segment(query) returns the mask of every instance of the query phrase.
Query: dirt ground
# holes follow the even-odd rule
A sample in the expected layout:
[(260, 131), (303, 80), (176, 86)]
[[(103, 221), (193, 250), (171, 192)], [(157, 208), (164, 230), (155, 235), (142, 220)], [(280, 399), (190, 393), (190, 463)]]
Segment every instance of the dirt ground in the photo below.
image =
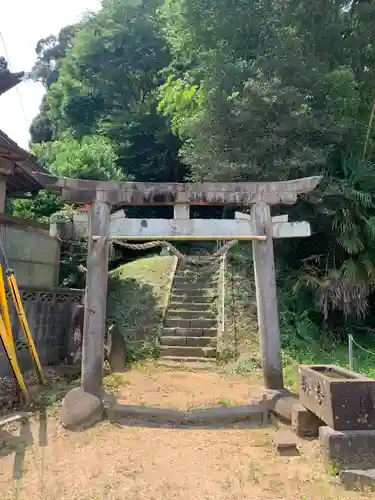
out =
[[(285, 498), (292, 500), (374, 499), (373, 493), (347, 492), (338, 485), (336, 480), (324, 471), (317, 441), (298, 441), (300, 456), (282, 457), (275, 452), (271, 437), (273, 428), (244, 428), (186, 429), (166, 427), (146, 427), (140, 424), (131, 426), (114, 425), (106, 422), (84, 432), (67, 432), (60, 425), (56, 416), (57, 407), (50, 407), (46, 413), (42, 411), (20, 430), (26, 447), (13, 442), (0, 451), (0, 495), (2, 500), (160, 500), (195, 500), (199, 499), (220, 500), (273, 500)], [(247, 403), (249, 391), (259, 391), (259, 386), (252, 380), (242, 377), (228, 376), (222, 373), (173, 371), (143, 367), (124, 374), (107, 376), (107, 386), (117, 390), (121, 400), (131, 403), (180, 408)]]

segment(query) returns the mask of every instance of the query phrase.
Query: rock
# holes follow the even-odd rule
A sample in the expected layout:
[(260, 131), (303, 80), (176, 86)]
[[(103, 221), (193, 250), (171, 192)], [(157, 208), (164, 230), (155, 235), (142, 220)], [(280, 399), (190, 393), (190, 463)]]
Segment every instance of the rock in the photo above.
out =
[(300, 437), (318, 437), (319, 433), (319, 429), (321, 426), (325, 426), (324, 422), (320, 420), (317, 416), (300, 404), (292, 404), (291, 422), (293, 431)]
[(102, 401), (99, 397), (93, 395), (85, 392), (82, 387), (77, 387), (68, 392), (63, 401), (60, 411), (60, 418), (64, 426), (69, 429), (82, 430), (87, 428), (102, 420), (104, 407)]
[(341, 471), (339, 476), (341, 482), (345, 487), (346, 489), (353, 490), (358, 490), (358, 488), (375, 488), (375, 469), (371, 469), (369, 470), (345, 470)]
[(327, 426), (319, 428), (319, 438), (324, 461), (326, 466), (330, 467), (334, 466), (338, 470), (352, 470), (361, 469), (366, 470), (375, 468), (375, 430), (366, 431), (362, 430), (352, 431), (337, 431)]

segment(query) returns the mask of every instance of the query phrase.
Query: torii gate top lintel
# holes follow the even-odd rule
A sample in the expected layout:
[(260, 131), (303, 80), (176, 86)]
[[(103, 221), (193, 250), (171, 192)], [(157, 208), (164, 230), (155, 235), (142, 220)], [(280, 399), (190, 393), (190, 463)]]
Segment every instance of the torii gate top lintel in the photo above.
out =
[(97, 201), (103, 201), (113, 205), (172, 205), (182, 203), (194, 205), (248, 205), (261, 201), (270, 205), (279, 204), (294, 204), (299, 194), (311, 192), (320, 182), (321, 176), (309, 177), (295, 180), (274, 182), (243, 182), (227, 183), (223, 182), (209, 183), (157, 183), (98, 181), (83, 180), (52, 176), (35, 172), (34, 175), (44, 186), (61, 190), (64, 200), (70, 203), (89, 203)]

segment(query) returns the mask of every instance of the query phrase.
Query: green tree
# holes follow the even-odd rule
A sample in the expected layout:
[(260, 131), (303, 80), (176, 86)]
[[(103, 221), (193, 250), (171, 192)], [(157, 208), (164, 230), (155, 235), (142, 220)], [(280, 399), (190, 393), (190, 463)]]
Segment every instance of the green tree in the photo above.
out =
[[(118, 162), (124, 171), (139, 180), (181, 180), (183, 175), (183, 167), (178, 157), (180, 141), (170, 130), (169, 120), (159, 114), (157, 108), (156, 91), (165, 78), (161, 72), (170, 62), (170, 55), (161, 32), (156, 14), (157, 3), (142, 1), (135, 3), (128, 0), (107, 0), (100, 11), (89, 16), (75, 28), (74, 42), (57, 64), (58, 71), (57, 78), (49, 87), (46, 96), (43, 115), (53, 126), (53, 139), (78, 139), (90, 135), (103, 135), (112, 141), (119, 158)], [(43, 134), (44, 121), (35, 124)]]
[[(104, 137), (96, 136), (83, 137), (81, 141), (67, 139), (63, 140), (34, 144), (33, 151), (42, 165), (54, 175), (91, 180), (125, 180), (126, 178), (123, 172), (117, 165), (117, 156), (111, 142)], [(50, 217), (58, 211), (64, 209), (64, 204), (60, 196), (55, 192), (43, 189), (34, 199), (12, 200), (8, 208), (9, 212), (18, 217), (32, 219), (48, 224)]]
[[(320, 170), (335, 150), (355, 151), (362, 141), (373, 99), (364, 90), (365, 82), (360, 80), (358, 47), (366, 48), (367, 38), (358, 36), (357, 31), (360, 25), (353, 5), (349, 8), (346, 1), (284, 2), (277, 0), (256, 0), (233, 3), (226, 0), (215, 2), (211, 0), (166, 0), (162, 10), (162, 17), (168, 42), (175, 57), (188, 68), (182, 76), (178, 74), (161, 95), (160, 109), (180, 125), (179, 132), (186, 140), (183, 150), (184, 157), (190, 166), (193, 178), (229, 179), (278, 179), (309, 174)], [(186, 102), (186, 89), (198, 88), (201, 97), (199, 108), (194, 108), (194, 102)], [(185, 107), (175, 105), (185, 100)], [(372, 62), (369, 56), (364, 63)]]
[(124, 173), (117, 165), (117, 156), (110, 140), (104, 137), (96, 136), (88, 136), (82, 138), (80, 141), (72, 139), (63, 139), (34, 145), (33, 149), (34, 153), (42, 164), (53, 174), (64, 177), (98, 180), (120, 180), (124, 179)]

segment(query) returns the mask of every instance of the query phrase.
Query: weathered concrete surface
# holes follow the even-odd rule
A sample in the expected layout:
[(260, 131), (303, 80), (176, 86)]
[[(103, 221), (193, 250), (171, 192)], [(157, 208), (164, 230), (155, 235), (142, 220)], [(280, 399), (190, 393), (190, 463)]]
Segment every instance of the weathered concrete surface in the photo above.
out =
[(252, 206), (251, 211), (252, 224), (256, 233), (260, 235), (263, 234), (267, 236), (267, 241), (252, 241), (253, 253), (254, 276), (256, 288), (257, 313), (263, 376), (265, 387), (269, 389), (280, 389), (284, 387), (281, 355), (280, 336), (279, 318), (274, 256), (272, 234), (272, 222), (270, 210), (270, 206), (263, 202), (257, 202)]
[(95, 181), (72, 179), (52, 176), (35, 172), (34, 176), (42, 185), (62, 190), (62, 194), (65, 200), (72, 203), (89, 203), (99, 199), (114, 205), (120, 204), (125, 205), (163, 205), (183, 203), (188, 203), (194, 205), (246, 205), (261, 201), (271, 204), (292, 204), (296, 202), (298, 194), (310, 192), (317, 186), (322, 177), (317, 176), (288, 181), (272, 182), (204, 183), (152, 183), (130, 182)]
[(317, 416), (300, 404), (293, 404), (291, 414), (291, 423), (293, 431), (300, 437), (319, 437), (319, 428), (326, 425), (325, 423), (317, 417)]
[(375, 469), (371, 469), (367, 470), (346, 470), (340, 471), (339, 477), (342, 484), (349, 490), (356, 490), (365, 488), (369, 488), (374, 492), (375, 484)]
[[(184, 240), (192, 238), (223, 240), (227, 241), (241, 239), (251, 239), (259, 235), (249, 221), (241, 219), (152, 219), (128, 218), (124, 217), (110, 220), (109, 234), (110, 238), (125, 238), (129, 240), (149, 239), (154, 240)], [(52, 223), (50, 227), (50, 236), (62, 238), (87, 238), (89, 229), (88, 221), (79, 214), (71, 221), (60, 221)], [(272, 237), (277, 239), (307, 237), (311, 235), (311, 230), (308, 222), (272, 222)]]
[(266, 399), (266, 403), (268, 407), (269, 411), (274, 411), (276, 403), (280, 398), (291, 397), (296, 398), (298, 397), (287, 389), (283, 388), (284, 389), (264, 389), (261, 393), (257, 393), (255, 396), (250, 393), (249, 396), (249, 404), (261, 404), (264, 400), (264, 395)]
[(139, 406), (135, 405), (116, 404), (108, 410), (108, 414), (111, 421), (118, 421), (127, 418), (161, 424), (166, 423), (183, 426), (196, 425), (228, 425), (243, 422), (263, 423), (264, 413), (262, 406), (258, 405), (247, 405), (231, 407), (207, 408), (184, 412), (178, 410)]
[(262, 423), (263, 417), (263, 410), (261, 405), (243, 405), (241, 406), (227, 407), (211, 408), (201, 409), (189, 411), (185, 413), (185, 424), (190, 425), (197, 424), (204, 425), (225, 424), (229, 424), (243, 422), (255, 422)]
[[(299, 395), (300, 403), (315, 414), (329, 426), (337, 430), (375, 430), (375, 381), (354, 372), (349, 371), (333, 365), (301, 365), (299, 369), (300, 385)], [(330, 377), (329, 373), (336, 374)]]
[(62, 404), (59, 415), (62, 422), (65, 427), (72, 430), (82, 430), (87, 428), (102, 420), (104, 407), (102, 401), (99, 397), (93, 395), (85, 392), (82, 387), (77, 387), (68, 392), (63, 401)]
[(102, 398), (103, 386), (104, 344), (107, 298), (108, 272), (109, 245), (107, 236), (110, 216), (110, 207), (106, 202), (97, 201), (90, 207), (90, 234), (88, 250), (84, 318), (82, 352), (82, 386), (86, 392)]
[(327, 426), (319, 428), (319, 437), (323, 459), (327, 467), (334, 465), (340, 470), (347, 470), (362, 469), (366, 470), (375, 468), (375, 431), (337, 431)]
[(109, 420), (114, 421), (118, 421), (126, 418), (131, 419), (135, 419), (148, 422), (161, 424), (166, 423), (171, 423), (177, 425), (182, 425), (184, 421), (184, 412), (178, 410), (150, 407), (145, 407), (136, 405), (116, 404), (108, 411)]
[(298, 454), (296, 436), (290, 430), (286, 429), (279, 429), (273, 433), (272, 438), (277, 450), (281, 454), (287, 453), (290, 454)]

